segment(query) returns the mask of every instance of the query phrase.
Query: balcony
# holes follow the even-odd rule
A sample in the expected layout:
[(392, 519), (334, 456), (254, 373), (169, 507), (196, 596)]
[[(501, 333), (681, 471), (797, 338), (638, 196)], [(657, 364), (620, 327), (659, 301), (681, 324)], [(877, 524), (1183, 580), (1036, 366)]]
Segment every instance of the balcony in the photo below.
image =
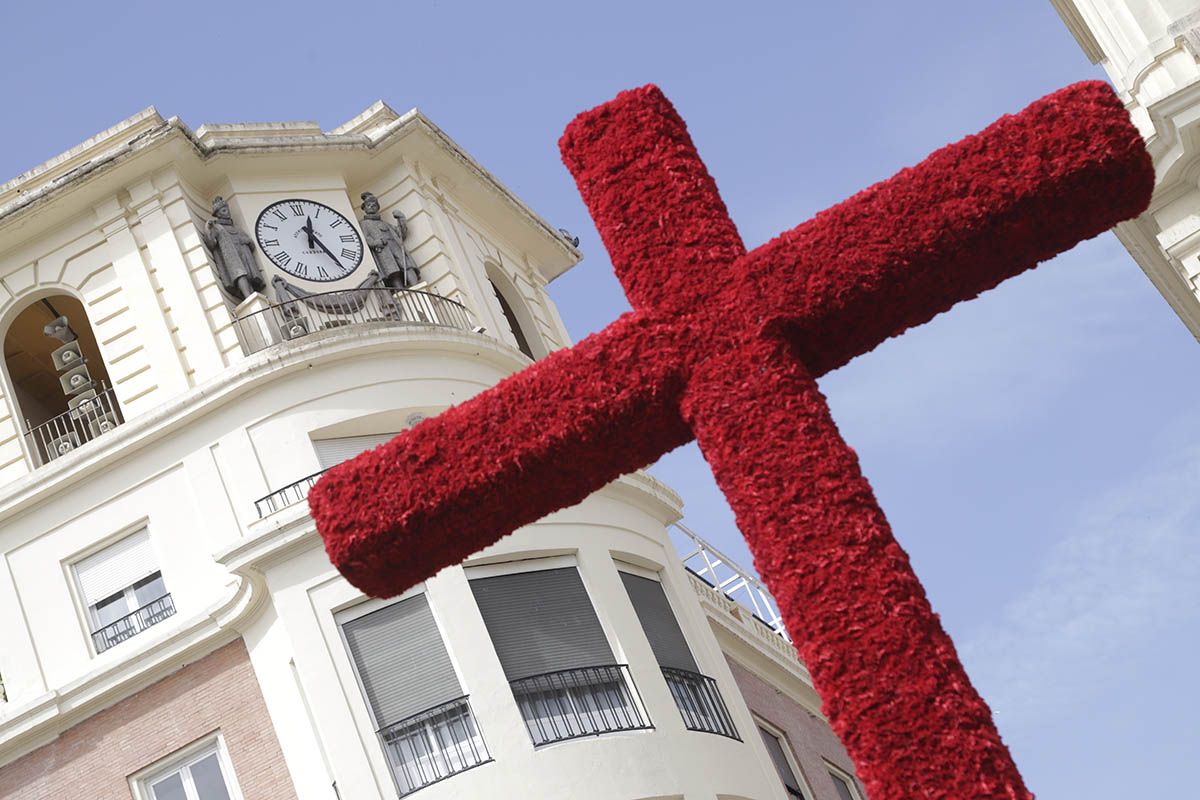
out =
[(99, 392), (89, 396), (80, 395), (81, 399), (73, 408), (29, 429), (25, 436), (29, 451), (35, 462), (35, 466), (42, 466), (66, 454), (114, 429), (124, 421), (112, 388), (102, 388)]
[(373, 323), (402, 326), (431, 326), (470, 331), (475, 327), (467, 309), (458, 302), (430, 292), (408, 289), (358, 288), (307, 295), (297, 299), (266, 305), (234, 319), (234, 328), (245, 353), (249, 355), (276, 344), (302, 338), (318, 332), (343, 327)]
[(305, 501), (310, 490), (328, 469), (324, 469), (274, 491), (255, 501), (255, 508), (260, 519), (295, 504)]
[(663, 666), (662, 671), (688, 730), (717, 734), (741, 741), (738, 733), (714, 679), (699, 673)]
[(92, 638), (97, 654), (101, 653), (151, 627), (175, 614), (175, 608), (170, 594), (165, 594), (127, 615), (92, 633)]
[(468, 701), (464, 696), (414, 715), (378, 731), (386, 755), (400, 795), (404, 795), (491, 760), (473, 717)]
[(576, 738), (622, 731), (644, 730), (652, 728), (630, 679), (627, 665), (604, 665), (556, 671), (514, 680), (510, 685), (535, 746)]
[(681, 560), (688, 571), (733, 601), (751, 611), (755, 619), (788, 642), (792, 640), (784, 624), (778, 604), (761, 580), (700, 536), (678, 521), (672, 526), (685, 536), (687, 544), (680, 548)]

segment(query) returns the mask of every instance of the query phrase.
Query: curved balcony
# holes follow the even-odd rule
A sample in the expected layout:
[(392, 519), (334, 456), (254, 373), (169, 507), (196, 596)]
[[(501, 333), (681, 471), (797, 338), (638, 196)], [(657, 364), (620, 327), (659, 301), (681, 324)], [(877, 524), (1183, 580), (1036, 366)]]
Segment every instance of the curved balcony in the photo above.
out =
[(741, 741), (738, 733), (714, 679), (699, 673), (671, 667), (663, 667), (662, 671), (688, 730), (717, 734)]
[(562, 670), (530, 676), (511, 681), (511, 688), (535, 746), (581, 737), (653, 728), (633, 688), (627, 665), (615, 664)]
[(348, 326), (376, 323), (411, 326), (433, 326), (468, 331), (476, 330), (468, 310), (460, 303), (433, 293), (414, 289), (394, 289), (377, 287), (348, 289), (307, 295), (282, 302), (245, 306), (243, 314), (233, 319), (234, 328), (245, 354), (249, 355), (277, 344), (302, 338), (321, 331)]
[(379, 730), (378, 734), (383, 745), (400, 795), (404, 795), (491, 760), (472, 714), (468, 699), (464, 696), (419, 713)]

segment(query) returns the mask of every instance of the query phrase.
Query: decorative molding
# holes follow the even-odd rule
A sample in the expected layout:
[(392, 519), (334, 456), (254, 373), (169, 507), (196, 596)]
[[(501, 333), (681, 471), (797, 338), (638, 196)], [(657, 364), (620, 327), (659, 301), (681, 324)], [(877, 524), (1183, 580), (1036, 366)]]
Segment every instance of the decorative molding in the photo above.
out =
[(179, 395), (168, 402), (140, 414), (94, 442), (31, 472), (0, 488), (0, 523), (38, 504), (53, 501), (72, 486), (159, 439), (269, 383), (283, 378), (294, 372), (385, 350), (419, 350), (426, 353), (440, 351), (490, 363), (506, 375), (521, 368), (528, 362), (517, 350), (487, 336), (431, 326), (416, 326), (366, 329), (350, 326), (318, 332), (304, 338), (266, 348), (234, 365), (209, 381)]

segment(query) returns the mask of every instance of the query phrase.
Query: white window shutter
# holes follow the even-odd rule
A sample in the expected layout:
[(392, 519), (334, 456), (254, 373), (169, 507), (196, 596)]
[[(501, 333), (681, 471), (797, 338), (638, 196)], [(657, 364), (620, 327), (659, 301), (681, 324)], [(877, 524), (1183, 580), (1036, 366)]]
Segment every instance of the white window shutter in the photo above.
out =
[(389, 441), (397, 435), (396, 433), (385, 433), (315, 440), (313, 442), (321, 467), (327, 469), (351, 458), (363, 452), (374, 448)]
[(75, 565), (75, 572), (86, 605), (90, 606), (105, 598), (130, 586), (158, 570), (147, 529), (124, 538), (110, 546), (82, 560)]

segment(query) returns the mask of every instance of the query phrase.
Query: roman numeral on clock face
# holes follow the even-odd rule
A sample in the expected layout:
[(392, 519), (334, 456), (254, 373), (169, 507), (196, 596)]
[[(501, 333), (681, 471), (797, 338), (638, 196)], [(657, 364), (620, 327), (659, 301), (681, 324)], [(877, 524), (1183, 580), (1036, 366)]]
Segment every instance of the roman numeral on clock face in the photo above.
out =
[(355, 250), (343, 248), (341, 252), (343, 258), (347, 259), (351, 259), (355, 258), (357, 254)]
[(305, 216), (303, 205), (299, 203), (292, 203), (288, 205), (292, 212), (293, 216)]

